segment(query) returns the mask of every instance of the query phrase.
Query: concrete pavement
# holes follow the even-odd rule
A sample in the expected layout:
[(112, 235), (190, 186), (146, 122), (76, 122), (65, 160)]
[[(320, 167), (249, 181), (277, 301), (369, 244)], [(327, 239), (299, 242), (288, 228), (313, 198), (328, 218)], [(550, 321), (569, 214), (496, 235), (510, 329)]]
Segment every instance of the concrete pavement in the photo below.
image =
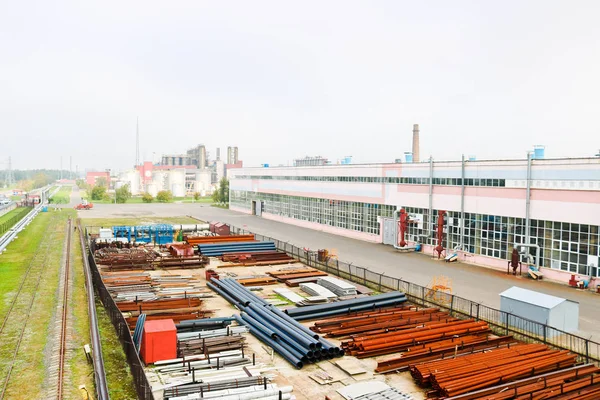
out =
[(416, 253), (400, 253), (390, 246), (365, 242), (264, 219), (258, 217), (213, 207), (205, 204), (132, 204), (116, 205), (100, 204), (81, 215), (88, 218), (154, 216), (160, 217), (189, 215), (207, 221), (221, 221), (294, 244), (299, 247), (307, 247), (315, 250), (321, 248), (336, 249), (339, 259), (371, 270), (426, 286), (431, 282), (434, 276), (444, 275), (451, 279), (453, 294), (496, 308), (500, 306), (499, 293), (515, 285), (579, 302), (580, 306), (580, 334), (600, 342), (600, 314), (597, 310), (600, 303), (600, 296), (587, 291), (580, 291), (561, 284), (535, 281), (525, 278), (510, 276), (498, 271), (482, 267), (459, 263), (450, 264), (432, 259), (431, 255)]

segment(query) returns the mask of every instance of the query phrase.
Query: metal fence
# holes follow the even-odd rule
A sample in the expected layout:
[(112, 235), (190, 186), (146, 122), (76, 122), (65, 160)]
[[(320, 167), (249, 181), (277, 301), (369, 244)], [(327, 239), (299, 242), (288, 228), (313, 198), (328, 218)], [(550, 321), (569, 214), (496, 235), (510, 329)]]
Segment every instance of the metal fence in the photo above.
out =
[(32, 207), (23, 207), (17, 212), (9, 218), (1, 223), (0, 224), (0, 236), (7, 232), (11, 228), (27, 215), (31, 211)]
[[(600, 364), (600, 343), (560, 330), (539, 322), (520, 317), (516, 315), (492, 308), (455, 295), (432, 290), (423, 286), (397, 278), (374, 272), (368, 269), (335, 259), (331, 259), (326, 262), (319, 261), (315, 253), (277, 239), (255, 233), (256, 240), (273, 241), (278, 249), (287, 253), (307, 265), (338, 276), (381, 292), (393, 290), (398, 290), (404, 292), (412, 303), (427, 306), (434, 306), (447, 311), (454, 316), (464, 318), (471, 318), (487, 322), (495, 333), (501, 335), (511, 335), (516, 339), (526, 342), (534, 342), (543, 343), (555, 348), (569, 350), (578, 355), (581, 361)], [(231, 234), (249, 234), (254, 233), (235, 226), (231, 226)]]
[(93, 256), (93, 249), (90, 247), (88, 258), (91, 270), (93, 283), (98, 295), (108, 314), (115, 329), (126, 356), (133, 378), (135, 388), (139, 399), (146, 400), (154, 400), (151, 387), (144, 370), (144, 365), (137, 352), (128, 325), (102, 280)]

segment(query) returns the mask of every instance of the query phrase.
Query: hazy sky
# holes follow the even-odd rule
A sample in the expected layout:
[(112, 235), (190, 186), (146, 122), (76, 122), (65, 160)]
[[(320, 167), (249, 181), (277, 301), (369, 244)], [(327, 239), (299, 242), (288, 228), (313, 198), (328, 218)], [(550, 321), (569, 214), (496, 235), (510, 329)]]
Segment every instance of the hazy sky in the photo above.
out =
[(546, 144), (546, 156), (592, 156), (600, 147), (600, 2), (596, 1), (246, 1), (0, 1), (0, 163), (11, 154), (14, 168), (59, 167), (61, 154), (67, 169), (69, 154), (80, 168), (126, 169), (135, 161), (135, 120), (140, 116), (141, 156), (149, 161), (155, 154), (180, 152), (202, 142), (213, 155), (216, 147), (238, 146), (240, 158), (248, 165), (285, 163), (306, 155), (322, 155), (334, 160), (351, 154), (356, 162), (391, 161), (410, 149), (413, 122), (421, 125), (421, 156), (459, 160), (461, 153), (477, 155), (478, 159), (503, 157), (520, 158), (535, 144)]

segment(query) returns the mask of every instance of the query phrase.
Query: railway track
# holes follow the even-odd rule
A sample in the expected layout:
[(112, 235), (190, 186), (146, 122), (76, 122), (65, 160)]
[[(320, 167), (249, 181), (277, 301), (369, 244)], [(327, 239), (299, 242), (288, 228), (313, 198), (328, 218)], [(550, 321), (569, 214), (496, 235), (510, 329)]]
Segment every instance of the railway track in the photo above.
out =
[(54, 225), (53, 223), (57, 217), (53, 217), (44, 233), (43, 238), (31, 261), (26, 273), (12, 301), (8, 311), (3, 320), (0, 331), (0, 341), (5, 347), (7, 343), (14, 343), (14, 349), (3, 374), (3, 379), (0, 384), (0, 400), (5, 399), (11, 376), (17, 361), (17, 357), (20, 349), (37, 295), (41, 280), (46, 270), (48, 256), (52, 247), (53, 236), (50, 228)]
[(70, 332), (71, 324), (71, 310), (70, 306), (71, 288), (72, 284), (71, 279), (71, 256), (73, 221), (69, 219), (67, 225), (67, 229), (65, 245), (64, 260), (61, 267), (58, 293), (58, 299), (57, 312), (54, 319), (54, 327), (51, 338), (52, 340), (52, 352), (47, 367), (47, 393), (46, 398), (53, 398), (62, 399), (67, 385), (68, 377), (65, 370), (65, 366), (68, 353), (67, 340)]

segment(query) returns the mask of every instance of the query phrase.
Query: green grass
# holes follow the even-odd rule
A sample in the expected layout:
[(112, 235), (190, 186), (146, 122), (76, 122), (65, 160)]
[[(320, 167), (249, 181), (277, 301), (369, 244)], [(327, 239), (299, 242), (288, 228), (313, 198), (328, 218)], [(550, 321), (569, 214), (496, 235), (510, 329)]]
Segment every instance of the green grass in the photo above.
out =
[(101, 302), (97, 300), (96, 305), (100, 335), (102, 344), (102, 351), (110, 399), (115, 400), (127, 400), (137, 398), (133, 378), (130, 371), (125, 354), (119, 340), (113, 325)]
[(62, 186), (59, 191), (50, 198), (50, 203), (55, 204), (66, 204), (70, 203), (70, 197), (72, 190), (73, 189), (69, 186)]
[[(45, 358), (49, 350), (46, 346), (51, 320), (57, 304), (57, 291), (61, 261), (65, 236), (65, 225), (69, 212), (40, 214), (26, 230), (19, 234), (19, 239), (9, 246), (9, 252), (3, 255), (0, 271), (0, 293), (6, 295), (1, 305), (0, 317), (3, 318), (7, 311), (12, 298), (10, 294), (16, 290), (36, 249), (42, 240), (42, 236), (47, 237), (51, 242), (51, 246), (48, 252), (48, 256), (44, 263), (45, 267), (24, 336), (6, 393), (9, 398), (44, 398)], [(7, 339), (5, 346), (0, 346), (0, 359), (6, 365), (12, 358), (15, 342)], [(5, 372), (5, 365), (1, 370)], [(48, 232), (44, 229), (49, 226)]]
[(214, 203), (210, 205), (213, 207), (225, 209), (229, 209), (229, 205), (228, 203), (224, 204), (218, 204)]
[(17, 202), (22, 200), (22, 196), (16, 195), (17, 196), (12, 195), (8, 197), (10, 198), (12, 202), (13, 201)]

